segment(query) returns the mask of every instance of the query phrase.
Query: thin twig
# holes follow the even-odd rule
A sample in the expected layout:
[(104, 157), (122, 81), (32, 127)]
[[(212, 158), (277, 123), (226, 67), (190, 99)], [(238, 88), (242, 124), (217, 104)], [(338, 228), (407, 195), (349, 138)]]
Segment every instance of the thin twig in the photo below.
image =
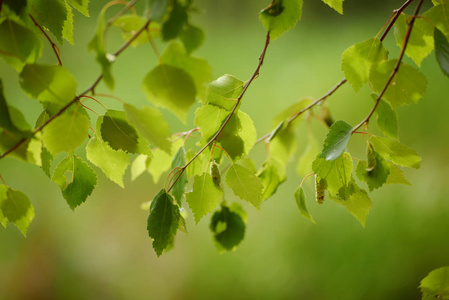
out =
[(413, 27), (415, 21), (423, 2), (423, 0), (420, 0), (413, 16), (412, 20), (411, 20), (404, 38), (404, 40), (398, 60), (388, 80), (380, 94), (378, 96), (375, 104), (370, 112), (365, 119), (352, 129), (352, 134), (356, 132), (359, 128), (365, 124), (368, 124), (370, 119), (374, 113), (379, 104), (381, 99), (387, 90), (393, 80), (393, 79), (398, 72), (408, 44)]
[(105, 31), (106, 32), (111, 25), (120, 17), (123, 15), (135, 5), (139, 0), (134, 0), (130, 2), (121, 10), (114, 16), (110, 19), (108, 20)]
[(56, 56), (58, 61), (58, 64), (62, 66), (62, 62), (61, 60), (58, 46), (54, 43), (45, 31), (37, 22), (31, 14), (29, 14), (29, 16), (33, 22), (40, 30), (45, 36), (51, 45), (52, 49)]
[(400, 15), (414, 0), (408, 0), (398, 9), (393, 12), (394, 14), (394, 16), (392, 20), (389, 24), (387, 28), (384, 32), (380, 39), (381, 43), (383, 41), (395, 23), (397, 19)]
[(259, 58), (259, 62), (253, 74), (249, 80), (245, 84), (242, 91), (238, 97), (235, 104), (233, 108), (217, 132), (207, 143), (207, 144), (196, 153), (194, 157), (187, 162), (182, 168), (182, 170), (179, 175), (167, 191), (167, 194), (171, 190), (186, 169), (201, 153), (215, 141), (216, 141), (219, 136), (222, 132), (236, 111), (243, 97), (249, 86), (250, 86), (254, 79), (258, 77), (260, 69), (264, 61), (265, 56), (268, 46), (270, 42), (270, 35), (271, 34), (267, 33), (264, 47), (262, 52)]
[[(51, 117), (43, 124), (37, 128), (32, 132), (33, 136), (44, 128), (55, 119), (63, 113), (70, 107), (77, 102), (79, 98), (85, 95), (90, 92), (93, 92), (96, 87), (102, 79), (104, 75), (100, 75), (95, 81), (92, 85), (79, 95), (74, 97), (71, 101), (62, 108), (54, 115)], [(143, 31), (147, 29), (151, 22), (149, 19), (137, 32), (116, 51), (113, 55), (116, 57), (122, 53)], [(11, 148), (2, 154), (0, 156), (0, 160), (6, 156), (18, 148), (24, 143), (28, 140), (28, 138), (24, 138)]]

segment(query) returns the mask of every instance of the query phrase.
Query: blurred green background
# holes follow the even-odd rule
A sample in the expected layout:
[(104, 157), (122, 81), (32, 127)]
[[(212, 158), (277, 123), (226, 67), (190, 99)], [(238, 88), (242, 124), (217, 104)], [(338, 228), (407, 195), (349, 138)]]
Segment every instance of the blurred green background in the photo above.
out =
[[(178, 232), (173, 250), (157, 258), (146, 230), (147, 211), (140, 209), (141, 203), (151, 200), (163, 183), (154, 183), (148, 173), (131, 182), (129, 169), (125, 176), (125, 190), (112, 183), (98, 170), (98, 187), (89, 199), (73, 213), (62, 197), (59, 188), (47, 178), (39, 168), (8, 158), (0, 161), (0, 172), (8, 185), (27, 194), (35, 208), (36, 216), (25, 239), (11, 224), (7, 230), (0, 228), (0, 299), (321, 299), (420, 299), (419, 281), (435, 268), (449, 265), (449, 204), (447, 200), (449, 169), (448, 149), (449, 79), (441, 73), (433, 54), (423, 61), (421, 69), (428, 79), (427, 95), (416, 105), (399, 109), (400, 137), (402, 142), (417, 150), (423, 158), (421, 170), (407, 170), (406, 175), (413, 186), (387, 186), (371, 194), (373, 206), (364, 229), (344, 208), (330, 201), (319, 206), (314, 202), (311, 181), (306, 187), (309, 210), (318, 224), (314, 225), (300, 215), (293, 198), (293, 191), (302, 179), (295, 172), (296, 158), (288, 169), (288, 179), (258, 211), (227, 193), (229, 200), (242, 202), (249, 216), (245, 238), (236, 251), (220, 255), (215, 248), (208, 227), (208, 216), (195, 226), (192, 217), (188, 218), (188, 235)], [(244, 99), (242, 109), (252, 116), (260, 137), (271, 129), (271, 118), (286, 107), (304, 97), (320, 97), (344, 77), (340, 69), (340, 56), (347, 47), (375, 36), (394, 9), (401, 5), (403, 1), (345, 1), (345, 15), (340, 16), (318, 0), (305, 0), (302, 19), (295, 28), (271, 44), (259, 78), (253, 83)], [(192, 22), (206, 29), (207, 39), (196, 54), (207, 59), (214, 68), (214, 79), (229, 72), (244, 81), (251, 76), (264, 43), (264, 31), (257, 14), (270, 1), (217, 1), (197, 0), (197, 5), (204, 10), (193, 17)], [(65, 43), (61, 49), (63, 64), (74, 74), (80, 91), (91, 85), (100, 72), (93, 55), (87, 52), (86, 45), (94, 33), (97, 12), (106, 1), (92, 1), (90, 19), (75, 12), (75, 46)], [(141, 88), (142, 78), (157, 62), (149, 44), (126, 50), (112, 67), (116, 82), (116, 95), (134, 104), (147, 104)], [(368, 86), (355, 94), (349, 85), (344, 85), (327, 103), (335, 119), (342, 119), (354, 125), (364, 118), (372, 106)], [(0, 71), (8, 101), (25, 112), (28, 122), (33, 125), (41, 109), (38, 102), (27, 98), (19, 89), (17, 73), (1, 60)], [(186, 126), (164, 111), (173, 133), (193, 128), (193, 107)], [(111, 52), (122, 43), (119, 32), (113, 28), (108, 35), (108, 48)], [(363, 158), (363, 138), (351, 140), (350, 149), (354, 156)], [(392, 32), (385, 42), (391, 57), (396, 57), (398, 52)], [(298, 126), (298, 158), (305, 145), (304, 126)], [(42, 63), (55, 63), (55, 58), (46, 42)], [(260, 145), (251, 152), (258, 164), (264, 160), (264, 147)], [(103, 104), (109, 108), (121, 108), (118, 102), (104, 98)], [(315, 132), (321, 143), (326, 131), (318, 126)], [(95, 103), (88, 104), (102, 114), (104, 110)], [(97, 91), (108, 91), (102, 84)], [(120, 8), (110, 9), (110, 16)], [(165, 46), (158, 43), (159, 51)]]

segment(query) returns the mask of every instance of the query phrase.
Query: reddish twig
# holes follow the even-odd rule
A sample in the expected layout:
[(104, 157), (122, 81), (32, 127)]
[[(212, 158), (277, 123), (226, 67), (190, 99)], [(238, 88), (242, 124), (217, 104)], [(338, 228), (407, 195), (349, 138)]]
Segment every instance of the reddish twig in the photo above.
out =
[(29, 14), (29, 16), (35, 25), (36, 26), (37, 26), (44, 35), (50, 44), (53, 50), (58, 61), (58, 64), (62, 66), (62, 62), (60, 56), (60, 52), (58, 47), (51, 39), (45, 31), (37, 22), (31, 14)]

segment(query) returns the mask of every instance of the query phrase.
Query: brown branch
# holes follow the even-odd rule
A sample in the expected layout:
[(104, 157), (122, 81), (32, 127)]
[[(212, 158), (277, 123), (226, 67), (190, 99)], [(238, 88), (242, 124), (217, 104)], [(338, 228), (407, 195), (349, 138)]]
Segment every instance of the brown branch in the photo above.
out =
[(394, 16), (392, 20), (389, 24), (387, 28), (384, 32), (380, 39), (381, 43), (383, 41), (400, 15), (414, 0), (408, 0), (398, 9), (397, 9), (393, 12)]
[(186, 169), (199, 155), (217, 139), (224, 129), (229, 122), (231, 118), (236, 111), (246, 91), (253, 81), (255, 79), (258, 77), (260, 69), (264, 61), (267, 49), (270, 42), (270, 35), (271, 34), (267, 33), (264, 47), (262, 52), (259, 57), (259, 61), (257, 66), (253, 74), (249, 80), (245, 84), (242, 91), (238, 97), (235, 104), (233, 108), (217, 132), (207, 143), (207, 144), (196, 153), (194, 157), (187, 162), (181, 169), (182, 170), (167, 191), (168, 193), (171, 190)]
[(379, 104), (381, 99), (387, 90), (393, 80), (393, 79), (398, 72), (408, 44), (415, 20), (418, 15), (423, 2), (423, 0), (420, 0), (413, 16), (412, 20), (411, 20), (404, 38), (404, 40), (398, 60), (388, 80), (383, 89), (377, 98), (375, 104), (370, 112), (365, 119), (352, 129), (352, 134), (356, 132), (359, 128), (365, 124), (368, 124), (370, 119), (374, 113)]
[(62, 62), (61, 60), (58, 46), (54, 43), (45, 31), (37, 22), (31, 14), (29, 14), (29, 16), (33, 22), (40, 30), (45, 36), (50, 44), (55, 54), (58, 61), (58, 64), (62, 66)]
[[(67, 110), (71, 106), (78, 101), (79, 98), (85, 95), (90, 92), (93, 92), (96, 87), (102, 79), (104, 75), (99, 75), (99, 76), (92, 85), (79, 95), (74, 97), (71, 101), (62, 108), (54, 115), (50, 118), (43, 124), (37, 128), (32, 132), (33, 136), (44, 128), (55, 119)], [(151, 22), (149, 19), (137, 32), (116, 51), (113, 55), (117, 57), (119, 55), (140, 35), (143, 31), (147, 29)], [(6, 156), (18, 148), (24, 143), (28, 140), (28, 138), (24, 138), (11, 148), (4, 153), (0, 155), (0, 160)]]

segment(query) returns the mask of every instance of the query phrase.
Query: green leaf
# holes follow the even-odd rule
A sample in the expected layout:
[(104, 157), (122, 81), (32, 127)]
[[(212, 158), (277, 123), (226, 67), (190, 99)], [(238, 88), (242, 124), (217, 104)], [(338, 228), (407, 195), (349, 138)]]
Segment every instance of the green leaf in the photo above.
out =
[[(63, 196), (72, 210), (81, 204), (85, 202), (87, 197), (91, 194), (97, 183), (96, 173), (91, 169), (89, 165), (76, 155), (70, 155), (59, 163), (54, 172), (52, 179), (61, 189)], [(67, 177), (67, 172), (71, 173)]]
[(239, 110), (237, 113), (237, 116), (239, 120), (239, 128), (238, 135), (243, 141), (244, 155), (248, 155), (250, 151), (253, 147), (257, 138), (257, 133), (254, 124), (253, 120), (251, 119), (249, 115)]
[(6, 219), (13, 224), (21, 231), (24, 236), (26, 236), (29, 225), (34, 218), (34, 209), (26, 195), (9, 187), (3, 186), (0, 185), (0, 221), (5, 228), (6, 226)]
[(36, 98), (43, 103), (53, 103), (62, 107), (74, 99), (76, 95), (76, 82), (72, 74), (70, 74), (63, 66), (54, 66), (33, 64), (35, 65), (26, 65), (23, 69), (20, 75), (20, 83), (23, 90), (32, 98)]
[[(424, 95), (426, 89), (427, 83), (426, 77), (418, 70), (404, 63), (401, 63), (399, 71), (394, 77), (391, 83), (383, 96), (383, 98), (389, 102), (394, 109), (405, 104), (417, 103)], [(397, 62), (397, 60), (389, 60), (375, 65), (371, 68), (370, 81), (375, 92), (380, 93), (384, 88), (390, 77)]]
[(147, 167), (148, 172), (152, 175), (154, 182), (154, 183), (158, 183), (160, 178), (163, 173), (170, 169), (171, 165), (172, 159), (171, 155), (170, 155), (158, 148), (157, 148), (153, 150), (153, 154), (154, 158), (152, 159), (148, 168)]
[(175, 1), (172, 10), (171, 10), (167, 21), (164, 22), (162, 28), (162, 34), (163, 40), (167, 41), (176, 38), (180, 33), (184, 26), (188, 22), (188, 17), (187, 8), (179, 4), (178, 1)]
[(366, 218), (367, 218), (369, 211), (372, 207), (372, 203), (367, 194), (364, 190), (355, 185), (355, 183), (351, 183), (351, 189), (353, 189), (352, 193), (347, 200), (343, 200), (336, 197), (332, 197), (333, 200), (338, 203), (345, 207), (348, 211), (350, 213), (358, 220), (363, 227), (365, 227)]
[(149, 101), (160, 107), (165, 107), (171, 111), (180, 119), (185, 123), (187, 114), (191, 106), (195, 101), (196, 90), (194, 82), (191, 76), (182, 69), (168, 65), (160, 64), (147, 74), (143, 82), (143, 89)]
[(115, 150), (123, 150), (126, 152), (142, 154), (152, 156), (148, 141), (145, 140), (128, 121), (125, 112), (112, 110), (108, 110), (106, 114), (102, 117), (103, 119), (101, 126), (101, 135), (103, 140), (108, 143), (111, 148)]
[[(379, 103), (376, 109), (377, 119), (377, 123), (381, 131), (387, 136), (394, 139), (398, 137), (398, 117), (396, 112), (391, 108), (390, 104), (382, 99), (380, 99)], [(377, 95), (372, 95), (375, 102), (377, 99)]]
[(166, 12), (168, 5), (169, 0), (149, 0), (149, 7), (151, 12), (149, 18), (151, 20), (153, 20), (157, 22), (160, 22), (164, 16)]
[(201, 175), (195, 175), (194, 178), (193, 190), (186, 194), (186, 198), (187, 202), (193, 213), (195, 218), (195, 222), (198, 223), (202, 217), (209, 213), (213, 211), (222, 200), (224, 195), (221, 186), (215, 182), (212, 176), (208, 173), (204, 173)]
[[(185, 187), (188, 181), (187, 180), (187, 176), (185, 170), (181, 175), (177, 175), (176, 170), (173, 174), (173, 180), (177, 180), (175, 184), (172, 189), (172, 193), (175, 198), (176, 199), (178, 204), (181, 205), (181, 199), (185, 192)], [(172, 169), (179, 168), (183, 168), (186, 163), (184, 146), (183, 146), (178, 149), (172, 161), (172, 166), (171, 164)], [(181, 171), (181, 169), (178, 170)]]
[[(275, 129), (282, 121), (286, 121), (296, 113), (300, 111), (305, 108), (312, 103), (312, 100), (308, 99), (301, 99), (301, 100), (291, 105), (275, 116), (272, 121), (272, 128)], [(292, 124), (296, 125), (299, 121), (303, 119), (304, 114), (302, 114), (293, 121)]]
[(84, 16), (89, 17), (88, 5), (90, 0), (66, 0), (70, 5), (84, 15)]
[(373, 38), (360, 43), (356, 44), (346, 49), (342, 56), (342, 61), (341, 68), (344, 73), (345, 77), (352, 86), (356, 92), (368, 81), (371, 68), (373, 65), (381, 61), (387, 60), (388, 56), (388, 52), (378, 39)]
[(267, 199), (275, 193), (279, 185), (285, 181), (285, 172), (283, 163), (277, 160), (276, 158), (272, 157), (263, 164), (262, 169), (258, 172), (257, 176), (261, 181), (263, 186), (262, 195), (262, 200)]
[(300, 19), (301, 18), (303, 2), (302, 0), (275, 0), (268, 6), (261, 11), (259, 15), (259, 18), (266, 30), (270, 34), (270, 38), (274, 40), (283, 34), (287, 31), (293, 28)]
[[(204, 153), (200, 155), (195, 158), (195, 160), (186, 168), (188, 178), (190, 178), (194, 176), (195, 175), (200, 175), (206, 170), (209, 157), (203, 152)], [(186, 161), (190, 161), (196, 154), (196, 153), (193, 149), (189, 149), (186, 153)]]
[(323, 2), (332, 8), (336, 11), (341, 14), (343, 14), (343, 1), (345, 0), (322, 0)]
[(66, 20), (64, 22), (63, 30), (62, 34), (64, 39), (65, 39), (73, 45), (74, 45), (73, 30), (74, 32), (73, 17), (73, 11), (70, 5), (66, 2), (67, 16)]
[(245, 232), (245, 224), (241, 216), (237, 213), (231, 210), (224, 205), (220, 211), (215, 212), (211, 220), (210, 227), (211, 232), (212, 232), (215, 244), (220, 252), (234, 250), (240, 243), (243, 240)]
[(315, 223), (315, 222), (312, 217), (308, 211), (306, 207), (305, 200), (306, 199), (305, 194), (302, 187), (300, 186), (295, 190), (294, 195), (296, 202), (297, 205), (300, 211), (301, 215), (308, 219), (313, 223)]
[(195, 117), (194, 122), (197, 127), (198, 125), (201, 135), (201, 143), (205, 144), (214, 136), (221, 126), (223, 122), (226, 118), (228, 116), (229, 112), (217, 106), (213, 105), (204, 105), (200, 107), (195, 111)]
[(51, 167), (51, 163), (53, 159), (53, 157), (49, 151), (44, 147), (42, 147), (41, 155), (42, 169), (46, 175), (50, 178), (51, 178), (51, 173), (50, 169)]
[(348, 188), (352, 178), (352, 173), (353, 165), (352, 158), (349, 153), (346, 152), (335, 160), (332, 161), (319, 157), (313, 162), (312, 167), (313, 171), (322, 179), (326, 179), (327, 183), (327, 189), (332, 193), (336, 195), (342, 193), (341, 197), (345, 198), (346, 189)]
[[(434, 47), (433, 34), (433, 27), (431, 23), (427, 20), (418, 18), (416, 19), (410, 36), (408, 42), (405, 52), (406, 55), (413, 59), (414, 62), (420, 67), (423, 59), (429, 55)], [(404, 40), (408, 27), (408, 23), (411, 17), (407, 15), (402, 14), (395, 23), (395, 32), (396, 42), (399, 47), (403, 47)]]
[(448, 41), (441, 31), (438, 30), (438, 28), (435, 28), (434, 36), (435, 42), (435, 51), (436, 57), (441, 69), (445, 75), (449, 76), (449, 43)]
[(64, 23), (67, 17), (67, 11), (65, 2), (61, 0), (29, 0), (28, 2), (29, 12), (34, 18), (40, 26), (47, 28), (57, 39), (61, 45), (63, 42), (62, 38), (63, 36), (63, 31)]
[(294, 153), (297, 147), (297, 142), (296, 137), (294, 133), (292, 123), (279, 130), (275, 137), (270, 140), (269, 146), (270, 152), (270, 156), (275, 158), (281, 161), (286, 165), (287, 165), (291, 157)]
[(324, 142), (323, 149), (319, 156), (320, 157), (330, 161), (336, 160), (338, 158), (342, 155), (351, 136), (353, 127), (345, 122), (340, 120), (336, 122), (331, 126), (329, 131)]
[(155, 197), (152, 202), (147, 224), (147, 228), (149, 235), (153, 240), (153, 247), (157, 255), (160, 256), (167, 247), (175, 235), (177, 230), (180, 218), (181, 218), (178, 206), (173, 204), (174, 200), (165, 190), (161, 190)]
[(128, 104), (124, 104), (124, 109), (126, 113), (128, 119), (131, 124), (135, 126), (140, 133), (154, 145), (169, 153), (171, 148), (171, 144), (168, 139), (170, 135), (170, 129), (168, 124), (163, 117), (162, 113), (156, 109), (146, 106), (144, 108), (140, 109)]
[(15, 68), (19, 73), (26, 63), (35, 63), (41, 55), (42, 44), (37, 35), (31, 30), (12, 20), (5, 20), (0, 25), (0, 54), (5, 60), (9, 64)]
[(179, 36), (180, 39), (184, 45), (187, 54), (189, 54), (193, 52), (200, 47), (203, 43), (205, 36), (204, 32), (201, 28), (194, 26), (190, 24), (187, 24), (181, 32)]
[(437, 28), (445, 35), (448, 40), (449, 38), (449, 2), (448, 4), (445, 0), (446, 3), (434, 6), (426, 12), (423, 15), (424, 18), (430, 20), (431, 23)]
[(433, 299), (448, 299), (449, 295), (449, 267), (442, 267), (432, 271), (422, 280), (420, 284), (420, 288), (424, 298), (425, 296), (429, 297), (429, 296)]
[(75, 109), (68, 110), (56, 118), (43, 129), (42, 140), (45, 146), (52, 155), (55, 155), (61, 152), (67, 152), (69, 153), (75, 151), (84, 141), (88, 136), (88, 132), (90, 125), (89, 117), (84, 109), (81, 105), (76, 105)]
[(226, 74), (214, 81), (209, 84), (207, 95), (207, 104), (212, 104), (220, 107), (225, 109), (229, 111), (234, 107), (237, 100), (243, 89), (244, 83), (233, 76)]
[(400, 168), (395, 165), (391, 163), (389, 163), (389, 167), (390, 173), (387, 179), (386, 184), (403, 184), (412, 186), (411, 185), (411, 184), (405, 177), (404, 173)]
[(17, 16), (22, 16), (26, 13), (27, 7), (27, 0), (4, 0), (3, 3), (5, 5), (11, 9)]
[[(116, 19), (112, 24), (115, 27), (120, 28), (122, 32), (122, 36), (124, 41), (128, 41), (137, 31), (145, 25), (146, 21), (144, 17), (138, 15), (130, 14), (126, 14)], [(138, 45), (143, 44), (149, 43), (150, 40), (148, 34), (142, 33), (136, 38), (132, 41), (131, 45), (134, 47)], [(151, 33), (151, 38), (156, 38), (157, 36), (156, 32), (154, 32), (154, 28), (160, 30), (159, 25), (153, 22), (149, 26), (149, 30)]]
[(387, 182), (387, 179), (390, 173), (389, 166), (387, 162), (376, 152), (369, 145), (367, 153), (368, 163), (360, 160), (356, 168), (356, 174), (359, 179), (367, 183), (370, 191), (372, 191), (380, 187)]
[(378, 153), (384, 158), (395, 164), (405, 167), (409, 167), (419, 169), (421, 161), (421, 157), (416, 153), (416, 151), (395, 140), (392, 140), (387, 138), (372, 136), (369, 141), (374, 147), (377, 153)]
[(171, 41), (168, 46), (162, 55), (160, 59), (160, 63), (168, 65), (179, 68), (186, 72), (190, 75), (194, 82), (196, 91), (199, 98), (203, 101), (206, 97), (207, 88), (207, 84), (212, 80), (212, 68), (208, 62), (205, 59), (189, 55), (186, 50), (182, 44), (178, 42)]
[(120, 150), (117, 151), (110, 148), (108, 144), (107, 144), (97, 136), (97, 138), (92, 138), (89, 142), (86, 149), (86, 156), (88, 160), (101, 169), (106, 176), (111, 180), (116, 183), (124, 189), (123, 176), (125, 171), (129, 164), (129, 157), (124, 151)]
[(262, 201), (262, 195), (263, 185), (261, 181), (253, 172), (246, 168), (240, 165), (234, 164), (228, 169), (225, 180), (227, 185), (231, 188), (235, 195), (242, 199), (249, 202), (255, 206), (255, 207), (259, 208)]

